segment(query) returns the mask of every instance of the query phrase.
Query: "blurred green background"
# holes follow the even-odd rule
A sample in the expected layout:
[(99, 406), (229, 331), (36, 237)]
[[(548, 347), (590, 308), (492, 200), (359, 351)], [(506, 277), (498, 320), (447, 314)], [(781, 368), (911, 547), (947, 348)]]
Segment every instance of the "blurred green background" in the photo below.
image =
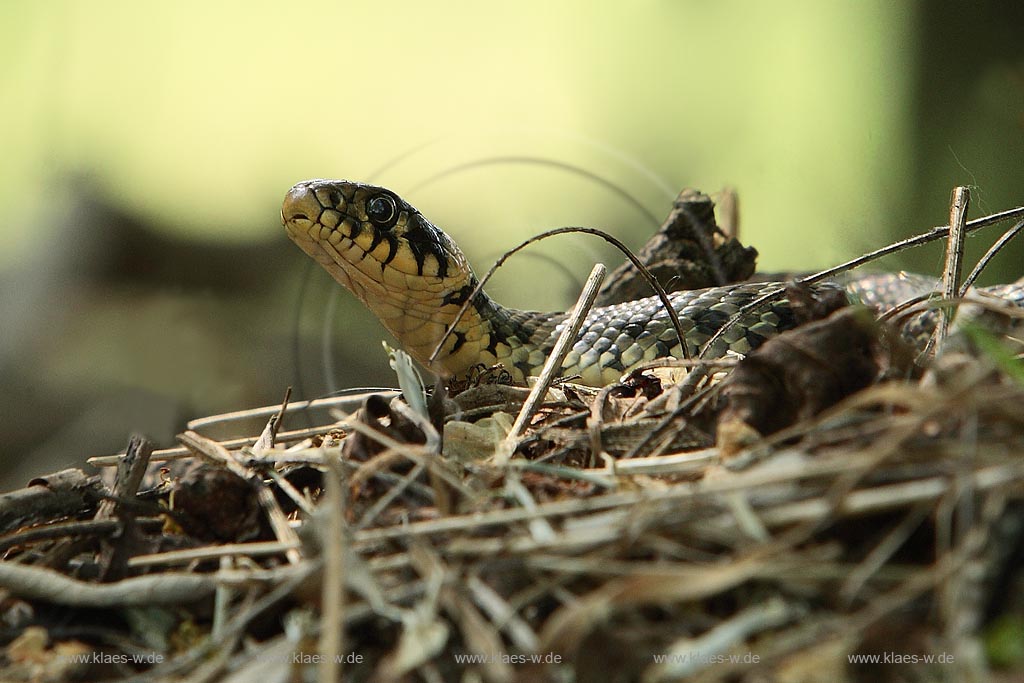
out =
[[(883, 1), (458, 3), (10, 1), (0, 4), (0, 85), (3, 161), (0, 167), (0, 423), (8, 488), (91, 455), (118, 451), (131, 431), (142, 431), (168, 445), (189, 417), (274, 403), (291, 383), (307, 398), (337, 387), (394, 384), (378, 341), (386, 336), (378, 324), (286, 239), (279, 222), (280, 201), (291, 184), (310, 177), (344, 177), (388, 184), (456, 238), (481, 272), (502, 250), (543, 229), (572, 224), (604, 228), (639, 247), (667, 212), (675, 192), (688, 185), (713, 193), (728, 184), (740, 192), (743, 240), (760, 249), (762, 270), (816, 269), (946, 221), (950, 188), (959, 183), (974, 187), (972, 217), (1022, 204), (1021, 165), (1024, 158), (1024, 13), (1020, 3), (890, 2)], [(567, 236), (514, 259), (500, 272), (490, 293), (507, 305), (557, 309), (570, 303), (594, 260), (616, 265), (621, 260), (596, 241)], [(936, 272), (941, 250), (933, 248), (882, 265)], [(1020, 250), (1002, 257), (989, 280), (1020, 277)], [(971, 240), (975, 254), (991, 237)]]

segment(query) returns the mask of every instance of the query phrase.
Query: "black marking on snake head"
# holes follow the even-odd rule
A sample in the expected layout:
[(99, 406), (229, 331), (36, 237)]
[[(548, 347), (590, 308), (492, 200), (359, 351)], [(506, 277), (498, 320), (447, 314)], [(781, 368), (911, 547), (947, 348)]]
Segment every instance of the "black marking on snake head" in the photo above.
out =
[(343, 226), (347, 224), (352, 226), (351, 233), (347, 236), (351, 240), (355, 240), (358, 235), (362, 232), (364, 226), (362, 221), (356, 220), (348, 220), (340, 224)]
[(332, 208), (337, 208), (342, 202), (342, 195), (338, 188), (334, 187), (331, 187), (328, 192), (328, 199), (330, 203)]
[(390, 263), (395, 257), (398, 251), (398, 242), (396, 237), (392, 234), (388, 233), (384, 237), (388, 244), (389, 251), (387, 256), (381, 263), (382, 271), (386, 264)]
[(380, 243), (384, 238), (384, 231), (378, 228), (374, 227), (372, 229), (372, 238), (371, 243), (366, 251), (368, 253), (373, 252), (374, 250)]
[(441, 243), (440, 232), (420, 214), (415, 212), (410, 212), (405, 237), (417, 263), (417, 274), (422, 276), (426, 257), (429, 253), (434, 256), (438, 264), (437, 276), (442, 279), (447, 278), (448, 256)]

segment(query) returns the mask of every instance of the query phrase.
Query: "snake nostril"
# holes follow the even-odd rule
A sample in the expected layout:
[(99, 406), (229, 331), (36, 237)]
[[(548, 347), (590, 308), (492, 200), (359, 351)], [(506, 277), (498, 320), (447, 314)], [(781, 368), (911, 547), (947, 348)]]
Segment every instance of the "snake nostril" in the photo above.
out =
[(292, 188), (286, 195), (282, 207), (282, 217), (284, 222), (301, 221), (315, 222), (319, 216), (322, 208), (314, 194), (307, 185), (300, 183)]

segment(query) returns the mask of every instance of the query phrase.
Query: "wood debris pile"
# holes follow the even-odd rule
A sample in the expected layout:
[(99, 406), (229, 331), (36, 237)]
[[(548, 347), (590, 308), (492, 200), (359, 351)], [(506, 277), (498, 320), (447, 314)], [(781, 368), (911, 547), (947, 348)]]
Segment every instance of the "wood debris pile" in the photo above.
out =
[[(651, 369), (599, 390), (556, 382), (515, 432), (530, 390), (503, 384), (501, 370), (490, 369), (426, 398), (396, 392), (305, 402), (194, 421), (176, 449), (157, 450), (135, 438), (124, 456), (91, 459), (94, 465), (118, 467), (113, 486), (75, 469), (39, 479), (25, 489), (0, 496), (4, 643), (0, 681), (196, 680), (503, 681), (766, 681), (984, 680), (988, 671), (1016, 665), (1011, 652), (1021, 633), (1000, 627), (1024, 616), (1020, 595), (1024, 481), (1024, 386), (1018, 358), (989, 332), (951, 333), (945, 352), (922, 366), (893, 330), (835, 302), (806, 301), (817, 320), (780, 337), (738, 363), (729, 359), (677, 380)], [(259, 436), (239, 437), (256, 419), (267, 424)]]

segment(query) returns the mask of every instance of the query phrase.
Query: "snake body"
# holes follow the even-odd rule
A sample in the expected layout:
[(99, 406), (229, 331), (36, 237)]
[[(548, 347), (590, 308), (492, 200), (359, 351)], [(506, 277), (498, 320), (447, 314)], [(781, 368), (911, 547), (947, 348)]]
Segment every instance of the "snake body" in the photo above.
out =
[[(540, 371), (566, 321), (566, 314), (518, 310), (504, 307), (480, 291), (459, 321), (455, 317), (479, 283), (467, 260), (453, 240), (401, 197), (386, 188), (342, 180), (310, 180), (295, 185), (287, 194), (282, 207), (282, 222), (291, 239), (370, 309), (415, 359), (442, 376), (463, 376), (472, 366), (502, 364), (520, 384)], [(593, 308), (585, 320), (579, 337), (561, 366), (562, 376), (578, 375), (582, 383), (594, 386), (606, 385), (640, 364), (658, 357), (683, 356), (678, 337), (658, 297), (651, 297), (612, 306)], [(768, 292), (779, 290), (781, 282), (738, 284), (669, 294), (685, 334), (688, 355), (694, 356), (742, 307)], [(778, 300), (742, 317), (704, 350), (704, 358), (718, 358), (730, 350), (744, 354), (797, 323), (787, 300)], [(852, 300), (868, 299), (878, 308), (890, 307), (906, 296), (905, 287), (868, 287), (854, 279), (845, 288)], [(429, 360), (437, 344), (454, 324), (434, 362)], [(841, 285), (825, 283), (812, 286), (816, 291), (835, 290)]]

